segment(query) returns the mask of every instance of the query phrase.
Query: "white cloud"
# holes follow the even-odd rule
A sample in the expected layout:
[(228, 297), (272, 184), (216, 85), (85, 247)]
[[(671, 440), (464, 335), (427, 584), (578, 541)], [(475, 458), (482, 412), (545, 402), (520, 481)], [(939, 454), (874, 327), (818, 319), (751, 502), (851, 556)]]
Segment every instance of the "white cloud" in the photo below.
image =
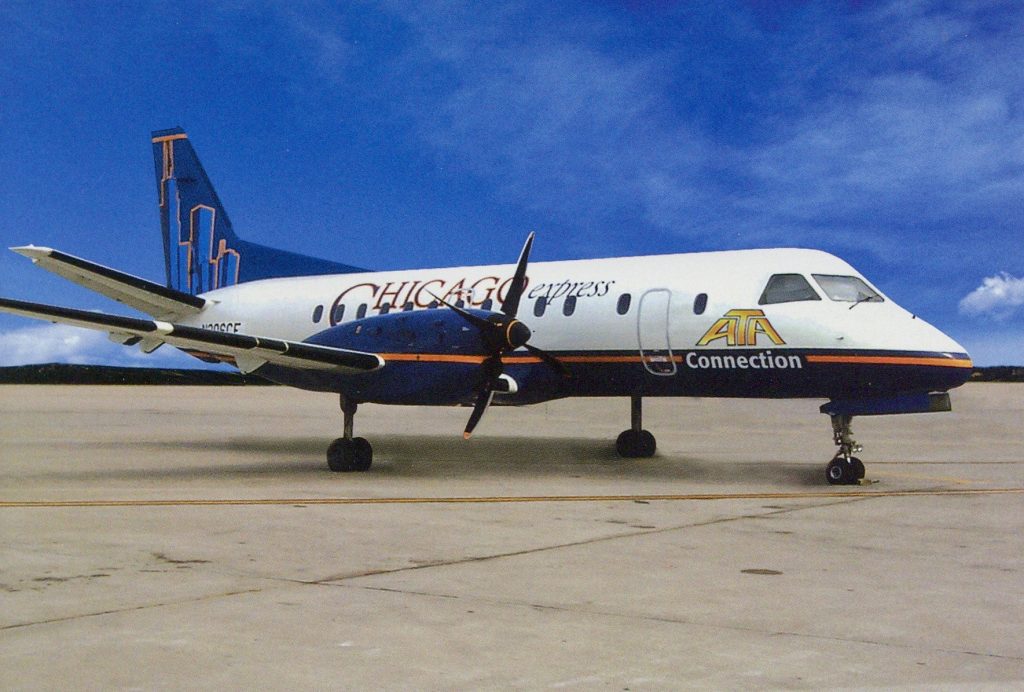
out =
[(110, 341), (104, 332), (82, 329), (60, 324), (48, 324), (0, 332), (0, 366), (52, 363), (119, 365), (141, 367), (204, 367), (201, 363), (172, 348), (166, 346), (151, 355), (144, 354), (136, 348), (128, 348)]
[(104, 343), (112, 345), (103, 334), (62, 325), (47, 325), (22, 328), (0, 334), (0, 365), (7, 366), (37, 363), (62, 362), (75, 363), (89, 363), (98, 362), (94, 355)]
[(997, 275), (984, 278), (981, 285), (961, 300), (959, 304), (959, 309), (962, 314), (973, 316), (991, 315), (999, 319), (1005, 319), (1024, 304), (1024, 277), (1016, 278), (1004, 271)]

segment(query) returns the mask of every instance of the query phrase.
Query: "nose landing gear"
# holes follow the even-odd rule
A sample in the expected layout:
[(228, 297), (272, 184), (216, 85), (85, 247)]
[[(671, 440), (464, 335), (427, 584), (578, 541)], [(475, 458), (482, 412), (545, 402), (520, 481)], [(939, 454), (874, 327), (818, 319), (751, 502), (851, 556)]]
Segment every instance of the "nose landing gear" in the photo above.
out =
[(857, 485), (865, 475), (865, 470), (863, 462), (852, 454), (862, 451), (862, 446), (853, 439), (851, 426), (852, 416), (839, 414), (830, 415), (833, 431), (834, 442), (839, 448), (837, 454), (829, 463), (826, 468), (826, 478), (831, 485)]
[(327, 450), (327, 456), (328, 466), (331, 471), (338, 472), (367, 471), (372, 465), (372, 448), (370, 444), (365, 438), (353, 437), (354, 418), (357, 408), (357, 403), (347, 400), (343, 394), (340, 397), (340, 404), (344, 419), (344, 437), (334, 440)]

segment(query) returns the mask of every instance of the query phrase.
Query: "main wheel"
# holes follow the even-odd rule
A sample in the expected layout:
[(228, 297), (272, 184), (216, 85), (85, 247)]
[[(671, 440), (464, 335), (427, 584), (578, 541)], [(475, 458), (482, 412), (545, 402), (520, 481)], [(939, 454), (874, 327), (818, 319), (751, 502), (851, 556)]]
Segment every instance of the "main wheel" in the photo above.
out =
[(656, 441), (652, 433), (646, 430), (642, 430), (638, 433), (631, 429), (621, 432), (616, 441), (616, 448), (618, 455), (627, 458), (644, 458), (653, 456), (656, 450)]
[(656, 440), (652, 433), (646, 430), (641, 430), (637, 445), (637, 456), (640, 457), (645, 458), (653, 456), (656, 450)]
[(353, 470), (361, 472), (368, 471), (372, 464), (372, 448), (369, 442), (364, 438), (359, 437), (352, 439)]
[(337, 438), (329, 447), (327, 451), (328, 466), (331, 471), (338, 472), (366, 471), (372, 466), (372, 448), (369, 442), (364, 438), (355, 438), (351, 439)]
[(351, 441), (344, 438), (338, 438), (332, 442), (327, 451), (327, 460), (329, 469), (333, 472), (349, 472), (355, 470), (353, 448)]

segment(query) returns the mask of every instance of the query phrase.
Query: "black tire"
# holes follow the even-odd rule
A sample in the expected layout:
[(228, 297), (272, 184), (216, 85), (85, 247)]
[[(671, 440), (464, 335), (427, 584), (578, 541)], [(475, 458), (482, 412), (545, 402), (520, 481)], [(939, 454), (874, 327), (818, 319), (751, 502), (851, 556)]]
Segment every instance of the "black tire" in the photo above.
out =
[(327, 460), (329, 469), (333, 472), (349, 472), (355, 470), (354, 463), (353, 446), (350, 441), (343, 438), (338, 438), (332, 442), (327, 451)]
[(639, 436), (637, 448), (638, 452), (637, 456), (645, 458), (652, 457), (657, 449), (656, 440), (652, 433), (646, 430), (642, 430)]
[(860, 477), (863, 477), (863, 466), (857, 458), (853, 458), (849, 461), (842, 457), (836, 457), (826, 466), (826, 478), (830, 485), (855, 485), (859, 483)]
[(851, 457), (850, 463), (852, 467), (852, 475), (855, 483), (865, 477), (865, 469), (864, 465), (860, 459), (855, 457)]
[(652, 433), (646, 430), (643, 430), (637, 433), (631, 429), (621, 432), (616, 441), (616, 450), (619, 456), (626, 458), (644, 458), (653, 456), (656, 449), (656, 441)]
[(372, 462), (372, 445), (364, 438), (358, 437), (351, 440), (352, 444), (353, 470), (360, 472), (364, 472), (370, 469)]
[(633, 453), (634, 445), (633, 441), (635, 436), (633, 430), (626, 430), (619, 435), (616, 441), (616, 451), (619, 456), (625, 458), (630, 458), (634, 456)]

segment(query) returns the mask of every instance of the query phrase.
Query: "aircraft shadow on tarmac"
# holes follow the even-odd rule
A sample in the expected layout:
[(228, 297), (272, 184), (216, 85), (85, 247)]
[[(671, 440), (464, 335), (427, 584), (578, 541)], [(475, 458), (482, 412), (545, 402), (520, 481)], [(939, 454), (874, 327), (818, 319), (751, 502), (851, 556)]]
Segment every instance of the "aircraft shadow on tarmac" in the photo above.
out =
[[(231, 438), (195, 441), (147, 441), (133, 443), (135, 453), (176, 451), (182, 465), (75, 471), (65, 468), (59, 474), (62, 478), (93, 479), (224, 479), (265, 476), (315, 477), (327, 482), (365, 485), (374, 479), (503, 478), (557, 478), (655, 480), (705, 484), (795, 486), (818, 486), (824, 482), (820, 465), (782, 460), (752, 461), (710, 460), (677, 455), (671, 450), (661, 451), (649, 459), (621, 459), (607, 441), (584, 438), (544, 438), (498, 437), (474, 439), (471, 443), (433, 436), (395, 435), (375, 441), (374, 465), (368, 473), (329, 473), (324, 458), (325, 438)], [(209, 462), (222, 453), (223, 463)]]

